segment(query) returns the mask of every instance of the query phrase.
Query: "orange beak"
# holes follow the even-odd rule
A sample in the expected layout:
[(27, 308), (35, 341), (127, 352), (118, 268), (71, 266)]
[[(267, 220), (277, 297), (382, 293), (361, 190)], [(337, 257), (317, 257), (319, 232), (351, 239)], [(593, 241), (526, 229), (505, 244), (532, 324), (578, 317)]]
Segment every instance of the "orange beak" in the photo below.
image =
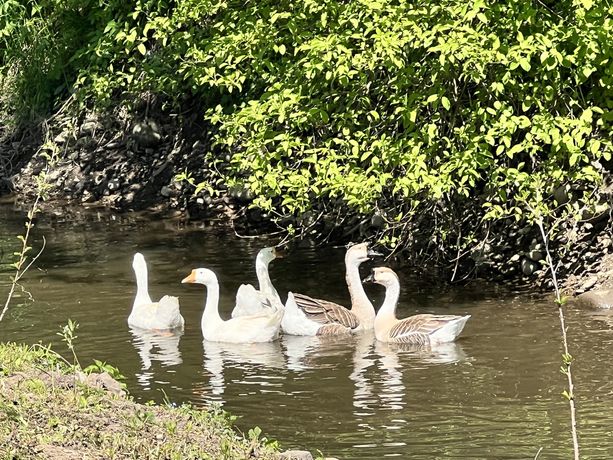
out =
[(196, 279), (196, 270), (192, 270), (190, 274), (181, 281), (181, 283), (195, 283)]

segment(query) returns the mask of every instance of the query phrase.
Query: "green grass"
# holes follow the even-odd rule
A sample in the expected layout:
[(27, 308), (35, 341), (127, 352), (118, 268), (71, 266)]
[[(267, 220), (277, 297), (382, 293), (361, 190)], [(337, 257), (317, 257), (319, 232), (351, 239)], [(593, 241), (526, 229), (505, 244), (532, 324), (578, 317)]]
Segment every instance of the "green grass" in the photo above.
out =
[(136, 459), (151, 458), (182, 459), (275, 459), (275, 449), (265, 445), (257, 435), (247, 439), (240, 437), (232, 427), (231, 418), (223, 410), (201, 410), (187, 405), (178, 407), (138, 404), (128, 397), (114, 395), (104, 390), (86, 386), (77, 381), (71, 367), (59, 355), (45, 347), (10, 344), (0, 344), (0, 459), (26, 459), (34, 458), (57, 459)]

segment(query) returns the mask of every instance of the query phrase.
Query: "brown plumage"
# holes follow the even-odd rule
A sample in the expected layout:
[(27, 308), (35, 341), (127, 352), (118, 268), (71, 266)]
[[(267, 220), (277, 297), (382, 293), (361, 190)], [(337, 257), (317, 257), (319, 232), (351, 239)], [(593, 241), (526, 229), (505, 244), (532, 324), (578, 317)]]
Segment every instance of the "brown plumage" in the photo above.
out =
[[(343, 333), (347, 331), (339, 329), (348, 329), (349, 332), (359, 326), (358, 318), (350, 311), (344, 307), (338, 304), (324, 300), (319, 299), (315, 299), (305, 295), (294, 293), (295, 304), (302, 310), (309, 319), (326, 326), (338, 326), (338, 328), (326, 330), (326, 334), (337, 333)], [(318, 331), (317, 335), (325, 335)]]
[(336, 336), (344, 334), (350, 334), (352, 331), (352, 329), (338, 324), (328, 324), (320, 327), (317, 331), (316, 336)]
[(443, 315), (422, 314), (409, 317), (401, 320), (390, 329), (389, 336), (391, 342), (421, 345), (430, 343), (430, 335), (437, 330), (444, 326), (451, 321), (456, 320), (461, 318), (461, 316), (451, 315)]

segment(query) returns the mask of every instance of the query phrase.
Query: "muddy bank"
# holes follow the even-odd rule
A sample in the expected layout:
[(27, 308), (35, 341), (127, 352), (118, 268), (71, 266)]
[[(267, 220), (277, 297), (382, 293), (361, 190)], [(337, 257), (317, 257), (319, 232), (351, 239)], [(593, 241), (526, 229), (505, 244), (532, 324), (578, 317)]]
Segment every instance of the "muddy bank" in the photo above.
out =
[[(193, 221), (215, 220), (229, 224), (240, 234), (248, 235), (283, 230), (290, 226), (304, 230), (300, 237), (317, 242), (340, 244), (367, 239), (376, 239), (382, 224), (380, 216), (341, 216), (323, 211), (316, 223), (312, 212), (276, 223), (265, 213), (249, 207), (251, 200), (248, 191), (227, 188), (222, 171), (230, 158), (218, 158), (209, 144), (211, 131), (196, 111), (186, 117), (138, 106), (134, 116), (120, 110), (103, 115), (91, 114), (78, 117), (58, 114), (45, 124), (4, 136), (0, 146), (0, 156), (4, 159), (0, 171), (0, 193), (12, 192), (21, 199), (35, 196), (37, 188), (35, 177), (46, 170), (49, 187), (46, 200), (47, 204), (62, 203), (79, 206), (101, 206), (120, 212), (150, 210), (162, 217), (173, 217)], [(393, 254), (397, 262), (437, 271), (441, 278), (455, 282), (478, 278), (524, 284), (547, 291), (552, 288), (551, 277), (546, 267), (546, 250), (537, 226), (511, 220), (494, 222), (486, 226), (475, 224), (474, 244), (462, 252), (444, 255), (445, 243), (430, 241), (431, 227), (437, 224), (424, 215), (423, 224), (415, 228), (406, 250)], [(558, 277), (567, 296), (613, 285), (613, 266), (610, 255), (613, 251), (612, 229), (613, 225), (609, 204), (613, 193), (610, 177), (606, 176), (597, 208), (580, 211), (578, 220), (559, 223), (560, 235), (549, 245), (556, 264)], [(469, 215), (479, 219), (475, 209), (459, 209), (467, 232), (471, 231)], [(561, 203), (575, 199), (573, 190), (556, 190), (556, 199)], [(178, 176), (188, 172), (190, 180), (177, 180)], [(195, 188), (198, 183), (206, 183), (211, 187)], [(473, 206), (480, 206), (477, 198)]]

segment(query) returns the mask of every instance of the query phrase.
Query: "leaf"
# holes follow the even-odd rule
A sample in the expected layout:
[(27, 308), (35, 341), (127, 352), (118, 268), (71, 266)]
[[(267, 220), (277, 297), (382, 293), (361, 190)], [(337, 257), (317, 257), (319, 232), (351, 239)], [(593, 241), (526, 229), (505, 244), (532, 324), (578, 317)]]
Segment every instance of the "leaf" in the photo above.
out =
[(528, 59), (527, 58), (523, 58), (521, 59), (520, 59), (519, 63), (523, 70), (528, 71), (531, 69), (531, 65)]
[(284, 44), (280, 44), (278, 48), (278, 52), (282, 55), (284, 55), (286, 52), (286, 48)]
[(438, 95), (436, 94), (432, 94), (427, 98), (426, 103), (431, 103), (436, 101), (437, 99), (438, 101)]
[(449, 100), (447, 97), (443, 96), (441, 99), (441, 103), (443, 107), (447, 110), (450, 110), (451, 105)]
[(146, 46), (142, 43), (140, 43), (137, 47), (138, 51), (143, 55), (145, 55), (147, 51)]

